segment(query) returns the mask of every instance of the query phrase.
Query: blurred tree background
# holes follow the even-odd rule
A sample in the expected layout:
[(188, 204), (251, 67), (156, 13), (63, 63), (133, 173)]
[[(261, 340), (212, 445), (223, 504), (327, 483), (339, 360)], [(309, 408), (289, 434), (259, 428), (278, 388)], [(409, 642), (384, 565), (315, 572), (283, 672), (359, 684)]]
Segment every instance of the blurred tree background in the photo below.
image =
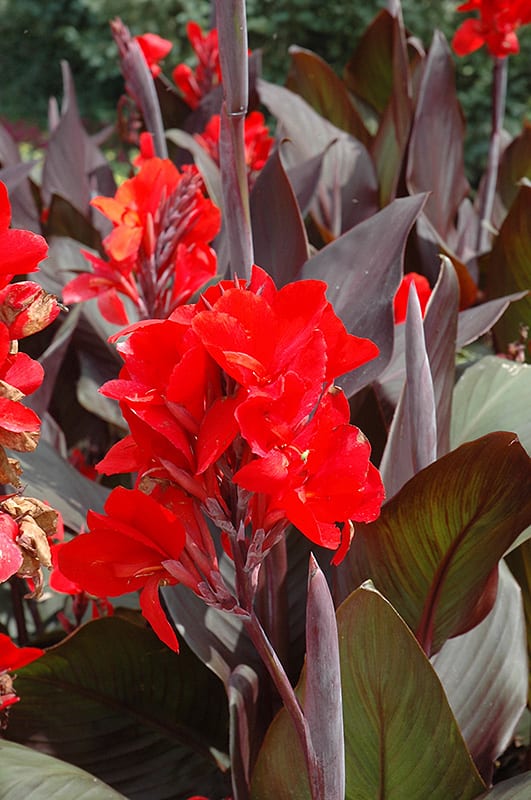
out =
[[(211, 3), (207, 0), (45, 0), (0, 0), (1, 64), (0, 117), (13, 123), (23, 121), (45, 130), (48, 97), (61, 95), (60, 60), (65, 58), (73, 69), (81, 112), (91, 127), (113, 120), (116, 102), (122, 91), (122, 82), (117, 64), (116, 50), (109, 31), (108, 21), (119, 15), (135, 34), (155, 32), (174, 42), (174, 47), (166, 61), (166, 74), (178, 63), (191, 57), (185, 33), (186, 22), (193, 18), (208, 29), (211, 21)], [(347, 0), (247, 0), (250, 47), (263, 50), (263, 73), (266, 78), (283, 83), (289, 64), (288, 47), (294, 44), (310, 49), (322, 56), (340, 74), (365, 27), (385, 4), (385, 0), (368, 0), (364, 5)], [(484, 50), (457, 61), (458, 86), (467, 121), (467, 164), (470, 178), (474, 183), (483, 168), (490, 127), (490, 60)], [(521, 54), (511, 58), (506, 126), (513, 135), (520, 130), (524, 117), (531, 117), (531, 25), (520, 32)], [(406, 27), (428, 47), (434, 28), (439, 28), (450, 38), (463, 16), (455, 11), (457, 3), (452, 0), (402, 0)]]

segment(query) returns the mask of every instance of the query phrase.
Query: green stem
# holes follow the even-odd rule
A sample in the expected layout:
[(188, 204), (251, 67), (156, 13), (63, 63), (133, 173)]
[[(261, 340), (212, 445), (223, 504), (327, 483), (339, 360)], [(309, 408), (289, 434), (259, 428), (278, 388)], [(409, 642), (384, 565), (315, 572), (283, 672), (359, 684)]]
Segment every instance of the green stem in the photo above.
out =
[(492, 226), (492, 212), (494, 203), (501, 149), (501, 140), (505, 110), (508, 66), (508, 58), (494, 58), (493, 71), (492, 104), (492, 132), (489, 147), (486, 174), (480, 212), (480, 222), (477, 240), (477, 253), (481, 254), (489, 249)]

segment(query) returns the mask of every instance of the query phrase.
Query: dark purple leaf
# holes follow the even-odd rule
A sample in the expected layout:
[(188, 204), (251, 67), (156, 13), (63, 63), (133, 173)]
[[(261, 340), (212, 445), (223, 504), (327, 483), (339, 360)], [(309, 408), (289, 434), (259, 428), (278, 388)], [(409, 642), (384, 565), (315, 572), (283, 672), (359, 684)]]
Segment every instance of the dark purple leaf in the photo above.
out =
[(438, 280), (430, 298), (425, 314), (424, 331), (426, 346), (434, 388), (437, 426), (437, 456), (445, 455), (450, 448), (450, 428), (452, 396), (455, 379), (455, 358), (459, 295), (459, 287), (455, 271), (449, 258), (443, 257)]
[(437, 456), (437, 433), (435, 400), (433, 381), (425, 343), (421, 311), (414, 283), (410, 286), (405, 330), (405, 347), (406, 377), (399, 402), (394, 415), (380, 467), (387, 498), (392, 498), (408, 480), (435, 460)]
[(271, 156), (258, 176), (251, 195), (251, 220), (255, 262), (270, 274), (279, 288), (295, 279), (301, 268), (308, 258), (308, 243), (302, 217), (296, 198), (281, 161), (278, 148)]
[(131, 35), (128, 29), (118, 17), (111, 22), (111, 30), (120, 54), (120, 65), (124, 78), (127, 92), (137, 104), (142, 114), (146, 130), (152, 134), (155, 151), (158, 157), (164, 158), (168, 156), (161, 113), (153, 77), (139, 44)]
[(131, 799), (188, 797), (195, 791), (214, 797), (225, 797), (228, 789), (226, 775), (222, 774), (227, 765), (227, 706), (223, 687), (184, 645), (178, 655), (162, 644), (137, 615), (129, 613), (127, 619), (116, 615), (91, 621), (30, 665), (17, 671), (17, 688), (22, 698), (10, 718), (9, 737), (89, 771)]
[(520, 181), (524, 178), (531, 179), (531, 122), (524, 120), (523, 129), (520, 135), (514, 139), (504, 151), (500, 160), (497, 185), (497, 202), (494, 208), (493, 222), (496, 228), (500, 228), (507, 212), (513, 203), (517, 195)]
[(457, 335), (457, 347), (462, 348), (476, 340), (490, 330), (506, 310), (511, 303), (521, 299), (526, 296), (527, 291), (521, 291), (492, 300), (475, 307), (467, 309), (459, 313)]
[[(403, 161), (406, 153), (413, 116), (412, 88), (410, 76), (406, 38), (400, 6), (392, 17), (392, 93), (383, 113), (377, 133), (371, 149), (371, 154), (374, 158), (380, 186), (380, 201), (382, 205), (389, 203), (396, 195), (401, 174)], [(383, 26), (387, 27), (388, 23), (382, 21)], [(376, 44), (379, 49), (383, 42)]]
[[(521, 300), (512, 304), (494, 328), (496, 344), (499, 352), (506, 352), (508, 344), (519, 340), (520, 325), (531, 326), (531, 295), (529, 291), (531, 285), (531, 185), (520, 185), (517, 194), (484, 265), (487, 277), (487, 293), (490, 298), (524, 290), (529, 292)], [(529, 349), (525, 349), (528, 363), (530, 358)]]
[(304, 98), (309, 105), (323, 117), (339, 128), (350, 134), (368, 147), (372, 138), (359, 113), (355, 107), (344, 84), (328, 64), (319, 56), (311, 51), (292, 45), (289, 50), (291, 59), (290, 68), (286, 83), (287, 88)]
[(299, 96), (282, 87), (259, 80), (258, 85), (261, 100), (278, 120), (277, 135), (291, 140), (294, 146), (286, 149), (283, 155), (285, 167), (289, 170), (321, 154), (328, 148), (324, 158), (318, 193), (311, 210), (319, 225), (328, 231), (330, 236), (338, 236), (362, 220), (368, 218), (378, 210), (378, 184), (371, 158), (364, 146), (346, 133), (333, 125), (317, 113)]
[(230, 751), (233, 800), (249, 800), (250, 794), (250, 770), (256, 754), (254, 750), (257, 746), (256, 737), (257, 729), (256, 710), (259, 688), (259, 681), (256, 672), (247, 665), (238, 665), (230, 676), (228, 687), (228, 695), (230, 722)]
[(29, 454), (17, 454), (23, 470), (24, 490), (26, 495), (44, 499), (51, 507), (60, 511), (66, 526), (73, 531), (78, 532), (86, 528), (86, 515), (89, 508), (101, 513), (109, 492), (107, 488), (86, 478), (55, 451), (47, 442), (41, 441), (36, 450)]
[(42, 179), (42, 192), (44, 205), (49, 206), (55, 193), (69, 202), (82, 216), (88, 219), (90, 212), (89, 202), (90, 198), (90, 187), (85, 169), (86, 147), (86, 133), (82, 125), (77, 105), (72, 74), (66, 61), (61, 62), (63, 82), (63, 99), (62, 112), (58, 123), (53, 130), (47, 147)]
[[(288, 169), (287, 173), (299, 206), (302, 216), (305, 217), (308, 212), (316, 191), (320, 179), (323, 161), (326, 151), (315, 156)], [(332, 141), (330, 146), (334, 146)]]
[(244, 133), (244, 122), (248, 107), (249, 88), (247, 31), (245, 5), (244, 0), (215, 1), (216, 21), (219, 38), (220, 65), (223, 77), (223, 103), (221, 111), (221, 126), (219, 147), (223, 202), (223, 233), (228, 254), (230, 273), (246, 280), (249, 276), (254, 259), (253, 253), (247, 172), (245, 158)]
[(389, 101), (393, 86), (393, 33), (395, 21), (388, 10), (381, 10), (363, 34), (354, 53), (345, 68), (345, 82), (348, 89), (375, 109), (378, 113), (383, 113)]
[(445, 240), (454, 227), (457, 212), (462, 200), (470, 190), (465, 177), (463, 155), (464, 122), (456, 94), (453, 62), (448, 46), (442, 34), (436, 31), (426, 60), (410, 140), (406, 180), (411, 193), (426, 191), (431, 192), (426, 205), (425, 213), (438, 234)]
[[(12, 214), (12, 223), (13, 227), (29, 230), (35, 233), (41, 234), (40, 220), (29, 182), (25, 181), (13, 188), (8, 185)], [(5, 170), (22, 164), (18, 147), (6, 128), (0, 122), (0, 163)]]
[[(494, 324), (504, 312), (510, 303), (525, 296), (526, 292), (520, 292), (506, 297), (493, 300), (463, 311), (459, 312), (456, 343), (457, 350), (475, 341), (492, 328)], [(395, 326), (393, 352), (391, 360), (385, 369), (378, 377), (376, 387), (378, 399), (387, 413), (391, 413), (398, 402), (405, 374), (404, 346), (405, 348), (404, 325)], [(437, 291), (437, 284), (434, 290), (434, 295)]]
[(396, 199), (387, 207), (322, 249), (303, 266), (301, 277), (325, 280), (328, 285), (327, 296), (350, 333), (373, 340), (380, 349), (380, 356), (342, 378), (340, 384), (349, 397), (375, 379), (388, 363), (392, 353), (394, 329), (393, 300), (401, 279), (404, 249), (409, 232), (425, 201), (425, 196)]
[(345, 800), (345, 766), (342, 698), (338, 634), (334, 606), (327, 582), (315, 559), (310, 555), (306, 620), (306, 641), (307, 645), (303, 708), (310, 730), (321, 782), (319, 795), (327, 800)]

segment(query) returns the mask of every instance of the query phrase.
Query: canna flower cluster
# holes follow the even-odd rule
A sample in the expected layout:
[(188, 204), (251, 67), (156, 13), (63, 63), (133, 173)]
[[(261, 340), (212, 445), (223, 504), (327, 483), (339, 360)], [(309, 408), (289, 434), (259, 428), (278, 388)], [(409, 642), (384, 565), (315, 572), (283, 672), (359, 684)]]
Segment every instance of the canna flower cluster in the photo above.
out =
[[(265, 118), (261, 112), (253, 111), (246, 116), (244, 124), (244, 141), (246, 165), (250, 189), (252, 187), (258, 174), (264, 166), (269, 156), (273, 144), (273, 140), (265, 123)], [(206, 151), (219, 167), (220, 161), (220, 154), (219, 150), (221, 118), (219, 114), (212, 116), (201, 134), (194, 134), (194, 138)]]
[(84, 251), (94, 271), (80, 274), (66, 285), (63, 292), (64, 301), (68, 304), (96, 297), (102, 316), (113, 324), (125, 325), (131, 321), (122, 297), (128, 298), (141, 318), (164, 318), (178, 305), (186, 302), (196, 290), (216, 274), (217, 258), (209, 244), (220, 230), (220, 212), (202, 192), (202, 178), (192, 170), (179, 171), (171, 161), (154, 157), (143, 159), (137, 175), (121, 184), (113, 198), (100, 196), (92, 199), (92, 205), (112, 221), (114, 227), (103, 243), (107, 260)]
[(160, 637), (176, 650), (176, 642), (158, 602), (158, 588), (169, 583), (182, 582), (213, 606), (242, 614), (241, 598), (232, 597), (220, 574), (208, 519), (220, 532), (225, 551), (255, 577), (262, 559), (292, 525), (316, 544), (336, 551), (333, 561), (337, 564), (348, 550), (355, 521), (370, 522), (377, 517), (385, 495), (380, 475), (370, 461), (370, 444), (360, 430), (349, 423), (349, 404), (335, 379), (374, 358), (379, 351), (371, 341), (349, 335), (325, 296), (326, 284), (319, 281), (300, 281), (277, 290), (271, 278), (255, 265), (249, 284), (225, 281), (208, 289), (196, 304), (180, 306), (167, 319), (139, 322), (121, 333), (129, 337), (117, 347), (125, 363), (117, 380), (109, 381), (100, 391), (118, 401), (131, 433), (112, 448), (97, 468), (105, 474), (129, 472), (138, 474), (135, 490), (115, 489), (106, 506), (107, 517), (91, 515), (88, 521), (91, 532), (62, 547), (59, 560), (61, 571), (89, 591), (102, 597), (142, 588), (142, 609)]
[(172, 48), (172, 42), (152, 33), (147, 33), (142, 35), (134, 37), (141, 49), (145, 59), (150, 69), (152, 76), (155, 78), (160, 75), (162, 70), (158, 62), (165, 58)]
[(187, 35), (198, 62), (194, 69), (184, 63), (176, 66), (172, 73), (173, 80), (180, 90), (185, 101), (191, 109), (196, 109), (204, 96), (221, 83), (221, 69), (219, 56), (218, 37), (216, 28), (205, 35), (201, 28), (196, 22), (190, 21), (187, 25)]
[(40, 420), (34, 412), (22, 404), (22, 399), (38, 389), (44, 377), (43, 370), (39, 363), (18, 350), (18, 340), (41, 330), (53, 321), (61, 311), (55, 297), (45, 292), (36, 282), (22, 281), (10, 284), (14, 276), (37, 271), (39, 262), (47, 255), (48, 246), (42, 237), (29, 231), (10, 229), (11, 209), (6, 186), (0, 182), (0, 482), (20, 486), (20, 469), (17, 462), (7, 456), (4, 447), (24, 453), (33, 450), (37, 445), (40, 429)]
[(479, 17), (466, 19), (460, 26), (453, 37), (452, 45), (457, 55), (464, 56), (476, 50), (485, 45), (492, 56), (502, 58), (519, 52), (519, 44), (516, 32), (518, 28), (531, 23), (531, 5), (529, 0), (469, 0), (458, 7), (458, 11), (462, 12), (471, 11), (479, 11)]

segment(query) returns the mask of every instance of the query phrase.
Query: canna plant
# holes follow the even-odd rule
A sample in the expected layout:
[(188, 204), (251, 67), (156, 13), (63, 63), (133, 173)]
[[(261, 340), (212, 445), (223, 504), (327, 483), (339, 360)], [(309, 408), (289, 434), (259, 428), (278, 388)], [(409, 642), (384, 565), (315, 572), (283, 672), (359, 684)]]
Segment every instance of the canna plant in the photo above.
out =
[[(504, 100), (496, 76), (516, 50), (514, 30), (529, 21), (525, 3), (472, 3), (481, 16), (464, 24), (453, 43), (458, 54), (485, 40), (493, 55), (495, 121), (485, 178), (474, 197), (464, 173), (463, 128), (449, 47), (437, 31), (428, 51), (405, 29), (397, 1), (377, 15), (339, 77), (315, 54), (295, 47), (285, 88), (259, 78), (259, 58), (248, 50), (244, 2), (216, 2), (216, 28), (205, 33), (193, 22), (186, 28), (196, 62), (175, 67), (167, 78), (159, 62), (171, 54), (169, 43), (152, 33), (134, 37), (119, 19), (111, 23), (125, 81), (118, 128), (135, 150), (130, 176), (117, 187), (97, 138), (86, 134), (77, 111), (72, 75), (63, 64), (64, 101), (50, 106), (50, 135), (39, 182), (4, 131), (0, 140), (0, 177), (6, 181), (0, 261), (10, 265), (0, 303), (7, 344), (38, 329), (42, 384), (23, 413), (17, 395), (17, 423), (28, 436), (21, 414), (46, 420), (39, 447), (21, 460), (24, 490), (43, 499), (5, 497), (1, 509), (2, 574), (1, 623), (14, 640), (1, 636), (0, 794), (7, 798), (63, 796), (231, 800), (395, 798), (525, 798), (531, 786), (526, 764), (504, 775), (504, 752), (529, 753), (529, 744), (515, 747), (528, 718), (531, 501), (529, 319), (529, 127), (503, 149), (499, 145)], [(27, 272), (46, 255), (34, 285), (11, 284), (13, 253)], [(40, 524), (40, 548), (32, 541), (32, 570), (25, 568), (28, 524)], [(31, 321), (45, 298), (47, 304), (36, 328)], [(19, 491), (19, 474), (2, 476)], [(259, 103), (277, 127), (268, 131)], [(27, 582), (42, 599), (24, 597)], [(0, 406), (0, 432), (9, 419)], [(54, 567), (45, 585), (41, 567)]]

